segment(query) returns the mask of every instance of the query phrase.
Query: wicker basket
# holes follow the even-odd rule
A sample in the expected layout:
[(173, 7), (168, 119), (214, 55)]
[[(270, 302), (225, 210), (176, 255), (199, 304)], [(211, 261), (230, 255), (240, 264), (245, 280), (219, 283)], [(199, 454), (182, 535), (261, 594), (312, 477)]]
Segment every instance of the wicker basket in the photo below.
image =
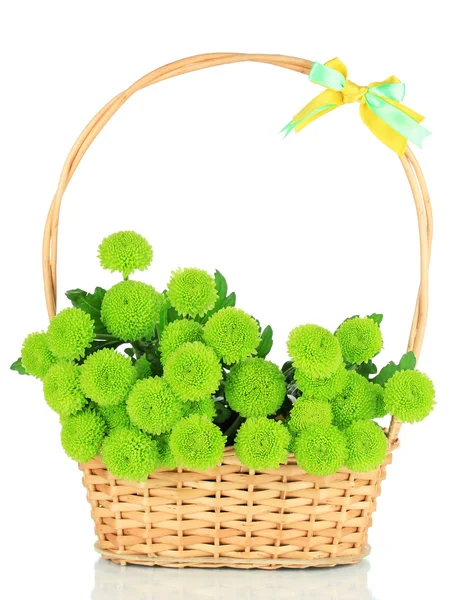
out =
[[(122, 564), (131, 563), (144, 565), (253, 568), (273, 569), (283, 567), (302, 568), (310, 566), (324, 567), (357, 562), (369, 553), (367, 536), (380, 487), (398, 440), (401, 423), (393, 419), (387, 431), (388, 453), (383, 464), (373, 472), (362, 474), (343, 469), (328, 477), (311, 476), (299, 468), (291, 454), (285, 465), (274, 470), (254, 471), (241, 465), (232, 448), (225, 449), (222, 465), (205, 472), (186, 469), (160, 470), (150, 474), (147, 481), (141, 483), (119, 480), (109, 473), (99, 458), (80, 466), (92, 511), (98, 542), (95, 547), (104, 557)], [(312, 61), (277, 55), (222, 54), (201, 55), (178, 61), (149, 73), (113, 99), (97, 114), (80, 135), (66, 160), (46, 224), (43, 248), (43, 267), (46, 299), (49, 317), (56, 312), (56, 272), (58, 224), (61, 201), (66, 188), (87, 149), (111, 117), (136, 91), (174, 76), (218, 65), (247, 61), (268, 63), (308, 75)], [(417, 212), (420, 242), (420, 283), (408, 346), (418, 358), (426, 325), (428, 296), (428, 273), (432, 235), (432, 217), (428, 193), (422, 172), (412, 152), (408, 148), (401, 161), (412, 191)]]

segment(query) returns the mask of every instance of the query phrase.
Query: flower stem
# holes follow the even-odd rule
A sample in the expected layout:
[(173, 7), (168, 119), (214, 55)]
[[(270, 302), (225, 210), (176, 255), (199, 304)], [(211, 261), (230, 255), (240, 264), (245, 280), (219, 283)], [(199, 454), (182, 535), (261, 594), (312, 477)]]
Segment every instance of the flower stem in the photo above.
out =
[(122, 341), (118, 338), (112, 335), (108, 334), (96, 334), (95, 337), (96, 340), (109, 341), (121, 342)]
[(231, 425), (228, 427), (224, 434), (227, 438), (227, 443), (229, 443), (229, 438), (237, 431), (239, 427), (245, 419), (245, 418), (238, 415)]

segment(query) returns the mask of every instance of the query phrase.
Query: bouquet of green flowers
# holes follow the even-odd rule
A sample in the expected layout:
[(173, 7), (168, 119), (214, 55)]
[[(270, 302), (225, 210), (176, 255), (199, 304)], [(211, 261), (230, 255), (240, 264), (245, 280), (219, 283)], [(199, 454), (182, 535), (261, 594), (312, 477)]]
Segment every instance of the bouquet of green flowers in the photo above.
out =
[(290, 333), (287, 344), (290, 360), (280, 368), (266, 358), (272, 346), (272, 327), (261, 328), (260, 322), (236, 307), (236, 293), (228, 293), (226, 280), (218, 270), (213, 276), (197, 268), (178, 269), (172, 273), (167, 289), (161, 294), (149, 284), (129, 278), (137, 270), (146, 270), (154, 257), (150, 244), (136, 232), (124, 231), (107, 236), (98, 247), (101, 267), (121, 273), (124, 279), (107, 290), (97, 287), (92, 294), (77, 288), (66, 293), (72, 304), (53, 317), (46, 332), (32, 333), (24, 340), (21, 357), (10, 368), (42, 380), (45, 400), (60, 417), (62, 446), (69, 457), (83, 464), (99, 454), (111, 474), (125, 480), (144, 480), (156, 469), (188, 468), (202, 470), (211, 469), (221, 462), (225, 445), (234, 445), (239, 461), (251, 470), (276, 469), (293, 452), (300, 467), (312, 475), (330, 475), (343, 466), (357, 472), (369, 472), (381, 464), (387, 453), (387, 436), (375, 420), (389, 414), (404, 422), (420, 421), (430, 413), (434, 404), (434, 386), (428, 377), (415, 369), (415, 355), (410, 351), (397, 363), (390, 362), (378, 372), (374, 359), (382, 349), (381, 314), (347, 318), (334, 333), (312, 324), (298, 326)]

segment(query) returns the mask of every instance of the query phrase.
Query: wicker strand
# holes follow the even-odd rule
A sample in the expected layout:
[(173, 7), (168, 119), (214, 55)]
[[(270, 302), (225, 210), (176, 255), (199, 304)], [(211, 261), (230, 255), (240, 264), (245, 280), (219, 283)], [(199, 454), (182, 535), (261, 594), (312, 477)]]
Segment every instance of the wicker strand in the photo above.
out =
[[(58, 227), (61, 204), (64, 193), (73, 175), (85, 153), (97, 136), (117, 111), (134, 93), (151, 85), (179, 75), (221, 65), (243, 62), (254, 62), (270, 64), (305, 74), (309, 73), (313, 61), (288, 56), (260, 54), (228, 53), (212, 53), (185, 58), (156, 69), (140, 79), (105, 105), (87, 125), (75, 142), (63, 166), (57, 189), (49, 210), (44, 232), (42, 259), (45, 295), (49, 319), (56, 314), (57, 277), (57, 255)], [(428, 274), (432, 237), (432, 215), (428, 192), (422, 171), (409, 147), (401, 160), (413, 195), (417, 212), (420, 246), (420, 282), (408, 346), (419, 357), (425, 331), (428, 307)], [(392, 419), (388, 432), (390, 446), (397, 441), (402, 422)]]

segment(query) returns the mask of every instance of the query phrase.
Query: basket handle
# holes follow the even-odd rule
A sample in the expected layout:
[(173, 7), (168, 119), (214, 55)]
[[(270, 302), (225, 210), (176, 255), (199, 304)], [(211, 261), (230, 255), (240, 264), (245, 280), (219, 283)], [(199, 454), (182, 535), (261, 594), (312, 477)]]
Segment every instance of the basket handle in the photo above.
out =
[[(57, 189), (49, 210), (44, 232), (42, 259), (45, 295), (49, 319), (56, 314), (58, 224), (62, 197), (73, 175), (85, 153), (96, 137), (116, 112), (134, 93), (151, 85), (179, 75), (215, 66), (240, 62), (256, 62), (269, 64), (285, 68), (308, 75), (313, 61), (281, 55), (229, 53), (212, 53), (186, 58), (161, 67), (147, 74), (108, 102), (87, 125), (74, 144), (63, 166)], [(426, 325), (428, 307), (428, 275), (432, 238), (432, 214), (428, 191), (422, 171), (411, 150), (407, 148), (406, 152), (400, 159), (408, 180), (414, 199), (417, 213), (420, 245), (420, 281), (407, 350), (413, 350), (418, 359), (422, 344)], [(392, 419), (388, 432), (389, 443), (396, 443), (402, 422)]]

